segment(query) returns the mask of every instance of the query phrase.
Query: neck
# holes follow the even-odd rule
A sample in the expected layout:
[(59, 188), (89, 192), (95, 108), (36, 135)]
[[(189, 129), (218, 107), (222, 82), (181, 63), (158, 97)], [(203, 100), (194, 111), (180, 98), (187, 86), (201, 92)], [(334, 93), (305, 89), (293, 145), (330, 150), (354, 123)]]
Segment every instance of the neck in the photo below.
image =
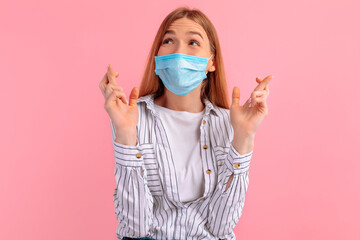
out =
[(185, 111), (193, 113), (197, 113), (202, 111), (205, 107), (201, 100), (200, 92), (200, 88), (197, 88), (192, 91), (188, 94), (184, 96), (181, 96), (177, 95), (170, 91), (165, 88), (164, 90), (164, 94), (154, 100), (154, 103), (160, 106), (168, 108), (177, 111)]

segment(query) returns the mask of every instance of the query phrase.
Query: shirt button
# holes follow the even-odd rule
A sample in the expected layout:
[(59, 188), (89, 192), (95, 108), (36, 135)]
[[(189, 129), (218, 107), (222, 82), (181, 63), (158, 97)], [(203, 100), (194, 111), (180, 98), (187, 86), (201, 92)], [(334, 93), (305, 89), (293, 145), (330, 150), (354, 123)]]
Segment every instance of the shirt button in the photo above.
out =
[(202, 147), (205, 149), (209, 148), (208, 147), (206, 144)]
[(141, 153), (137, 153), (136, 156), (137, 158), (141, 158), (142, 156), (142, 154)]
[(204, 124), (207, 122), (204, 120), (201, 122)]
[(240, 163), (236, 163), (234, 164), (235, 168), (239, 168), (240, 167)]
[(211, 173), (211, 170), (209, 169), (207, 169), (206, 173), (209, 174)]
[(205, 200), (205, 198), (200, 198), (200, 200)]

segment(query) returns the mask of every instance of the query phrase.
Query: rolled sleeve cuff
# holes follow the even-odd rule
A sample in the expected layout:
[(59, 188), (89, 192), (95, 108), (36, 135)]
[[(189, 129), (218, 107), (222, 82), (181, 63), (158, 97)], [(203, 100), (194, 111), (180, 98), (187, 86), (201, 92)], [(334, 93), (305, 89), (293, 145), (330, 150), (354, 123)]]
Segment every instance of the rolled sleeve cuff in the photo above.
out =
[(113, 142), (113, 148), (114, 152), (115, 162), (123, 166), (132, 167), (140, 167), (143, 165), (143, 161), (147, 154), (152, 153), (153, 144), (149, 143), (139, 144), (139, 141), (136, 146), (126, 145), (117, 143), (114, 139)]
[(230, 148), (228, 157), (226, 159), (225, 163), (228, 169), (234, 172), (234, 174), (242, 174), (248, 172), (249, 170), (251, 159), (253, 153), (253, 149), (251, 152), (245, 154), (241, 154), (234, 148), (232, 144), (230, 144)]

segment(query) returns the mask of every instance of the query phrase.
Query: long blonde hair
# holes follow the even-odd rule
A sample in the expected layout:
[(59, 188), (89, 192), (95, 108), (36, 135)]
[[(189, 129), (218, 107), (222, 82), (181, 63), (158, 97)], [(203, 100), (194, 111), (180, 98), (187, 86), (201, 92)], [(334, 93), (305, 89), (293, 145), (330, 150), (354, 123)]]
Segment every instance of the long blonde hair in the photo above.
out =
[(229, 109), (228, 91), (223, 60), (221, 50), (217, 33), (215, 28), (207, 16), (198, 9), (194, 9), (192, 10), (187, 7), (179, 7), (168, 14), (161, 24), (156, 35), (149, 54), (147, 63), (141, 83), (139, 91), (139, 97), (150, 94), (155, 93), (155, 99), (164, 93), (164, 86), (161, 80), (155, 73), (155, 62), (154, 57), (157, 53), (161, 45), (165, 32), (170, 25), (176, 20), (184, 17), (192, 20), (203, 27), (209, 39), (211, 52), (215, 61), (215, 72), (207, 72), (207, 78), (202, 81), (201, 94), (201, 99), (204, 104), (204, 98), (208, 99), (213, 105)]

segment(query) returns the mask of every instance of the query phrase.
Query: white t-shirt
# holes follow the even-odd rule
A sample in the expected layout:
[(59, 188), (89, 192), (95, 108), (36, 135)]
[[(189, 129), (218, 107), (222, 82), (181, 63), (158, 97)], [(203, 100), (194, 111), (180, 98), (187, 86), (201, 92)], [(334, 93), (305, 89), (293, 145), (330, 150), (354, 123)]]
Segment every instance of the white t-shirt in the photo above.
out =
[(180, 201), (185, 202), (192, 201), (203, 196), (205, 188), (205, 181), (203, 173), (203, 167), (201, 158), (200, 131), (201, 121), (205, 112), (205, 107), (202, 112), (196, 113), (192, 113), (184, 111), (177, 111), (154, 104), (155, 108), (159, 114), (161, 122), (163, 123), (169, 142), (176, 170), (176, 175), (179, 188)]

